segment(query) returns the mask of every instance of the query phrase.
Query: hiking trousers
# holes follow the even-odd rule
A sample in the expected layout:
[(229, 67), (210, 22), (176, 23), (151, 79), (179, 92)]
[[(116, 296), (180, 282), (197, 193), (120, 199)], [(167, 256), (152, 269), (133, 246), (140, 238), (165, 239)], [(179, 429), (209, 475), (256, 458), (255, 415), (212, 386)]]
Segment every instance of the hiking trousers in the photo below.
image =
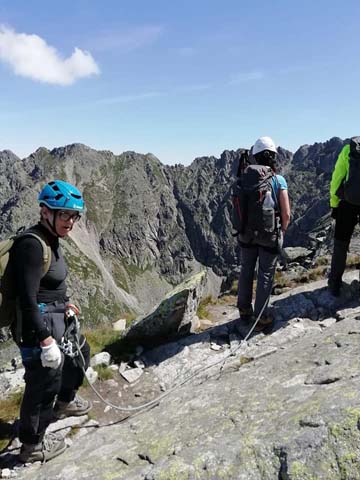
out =
[[(25, 388), (20, 411), (19, 434), (19, 438), (22, 443), (31, 444), (36, 444), (42, 442), (46, 429), (53, 419), (53, 408), (56, 395), (58, 399), (65, 402), (69, 402), (73, 400), (77, 390), (83, 382), (84, 374), (79, 361), (79, 357), (71, 358), (67, 356), (63, 356), (63, 361), (58, 369), (54, 369), (42, 366), (40, 358), (41, 349), (37, 347), (33, 347), (33, 356), (30, 351), (23, 363), (25, 370), (24, 381), (25, 379)], [(90, 359), (90, 348), (83, 336), (80, 336), (80, 341), (81, 349), (85, 362), (85, 370), (88, 368)]]
[(239, 309), (252, 310), (253, 284), (255, 274), (256, 264), (258, 262), (256, 291), (254, 309), (253, 309), (255, 317), (259, 315), (264, 306), (263, 317), (267, 315), (267, 308), (272, 288), (278, 254), (271, 251), (268, 248), (256, 245), (240, 245), (240, 269), (238, 287), (238, 301), (237, 305)]
[(343, 200), (342, 200), (337, 208), (337, 212), (335, 225), (334, 246), (329, 277), (329, 284), (335, 286), (340, 286), (342, 277), (345, 270), (346, 264), (347, 253), (349, 246), (356, 224), (359, 223), (360, 215), (360, 206), (353, 205)]

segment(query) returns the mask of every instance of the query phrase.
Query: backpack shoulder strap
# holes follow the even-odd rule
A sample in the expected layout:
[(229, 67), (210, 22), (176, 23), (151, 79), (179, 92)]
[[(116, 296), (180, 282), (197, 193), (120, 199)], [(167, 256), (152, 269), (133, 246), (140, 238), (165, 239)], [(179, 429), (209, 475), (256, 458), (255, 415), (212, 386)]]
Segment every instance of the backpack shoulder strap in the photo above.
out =
[(250, 163), (249, 158), (249, 150), (245, 149), (243, 150), (242, 151), (239, 159), (239, 163), (237, 171), (237, 175), (236, 175), (238, 178), (241, 177), (245, 169), (249, 164)]
[(51, 252), (51, 248), (49, 244), (47, 243), (45, 238), (39, 233), (29, 230), (22, 233), (16, 238), (32, 237), (37, 239), (40, 243), (42, 247), (43, 253), (43, 276), (45, 276), (49, 270), (51, 263), (52, 256)]

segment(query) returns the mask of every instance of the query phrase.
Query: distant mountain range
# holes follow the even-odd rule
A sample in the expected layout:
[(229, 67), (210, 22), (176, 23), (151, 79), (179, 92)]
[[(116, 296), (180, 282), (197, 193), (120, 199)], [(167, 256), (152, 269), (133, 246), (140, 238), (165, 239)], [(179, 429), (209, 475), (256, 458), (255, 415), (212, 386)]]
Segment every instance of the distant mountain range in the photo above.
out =
[[(71, 273), (69, 283), (74, 299), (81, 303), (86, 320), (93, 323), (115, 319), (125, 314), (146, 311), (162, 298), (166, 292), (189, 275), (205, 267), (210, 269), (219, 282), (233, 271), (237, 264), (236, 245), (229, 222), (230, 202), (230, 188), (234, 180), (241, 151), (224, 151), (220, 157), (199, 157), (188, 166), (164, 166), (153, 154), (141, 155), (130, 151), (117, 156), (109, 151), (97, 151), (79, 143), (51, 150), (41, 148), (23, 160), (9, 151), (0, 152), (0, 204), (1, 208), (0, 237), (4, 238), (21, 226), (36, 222), (38, 218), (37, 195), (44, 183), (57, 177), (75, 184), (83, 191), (87, 207), (86, 218), (75, 228), (71, 240), (63, 241)], [(294, 154), (279, 147), (278, 171), (287, 178), (292, 207), (292, 223), (286, 239), (288, 245), (315, 246), (312, 232), (322, 228), (322, 218), (329, 210), (328, 194), (331, 175), (337, 156), (345, 142), (339, 138), (333, 138), (326, 142), (303, 146)]]

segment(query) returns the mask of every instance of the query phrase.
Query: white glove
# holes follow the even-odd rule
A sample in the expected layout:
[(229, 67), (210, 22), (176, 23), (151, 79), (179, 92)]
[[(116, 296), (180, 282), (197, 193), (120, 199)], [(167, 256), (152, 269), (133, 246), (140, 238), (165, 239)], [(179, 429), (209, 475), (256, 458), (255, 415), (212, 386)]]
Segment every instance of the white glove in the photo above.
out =
[(46, 346), (41, 346), (41, 350), (42, 350), (40, 358), (41, 358), (41, 362), (43, 367), (47, 367), (51, 368), (56, 369), (60, 366), (62, 358), (60, 349), (59, 348), (55, 340), (53, 340), (53, 341), (50, 345)]

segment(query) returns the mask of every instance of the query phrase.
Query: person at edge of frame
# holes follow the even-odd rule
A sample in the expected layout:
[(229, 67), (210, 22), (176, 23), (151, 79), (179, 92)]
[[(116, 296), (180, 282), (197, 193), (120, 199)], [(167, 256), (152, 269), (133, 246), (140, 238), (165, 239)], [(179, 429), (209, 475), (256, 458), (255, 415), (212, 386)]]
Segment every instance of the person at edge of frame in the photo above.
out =
[(43, 277), (43, 247), (36, 237), (23, 235), (14, 243), (9, 260), (13, 269), (21, 320), (21, 331), (16, 333), (25, 371), (25, 389), (20, 409), (19, 438), (22, 443), (19, 458), (24, 463), (49, 460), (65, 452), (66, 444), (60, 434), (46, 432), (48, 425), (56, 418), (85, 415), (92, 407), (91, 402), (80, 397), (77, 392), (84, 379), (83, 369), (87, 369), (90, 358), (90, 348), (84, 337), (80, 334), (79, 343), (83, 358), (69, 356), (62, 351), (62, 344), (67, 327), (66, 314), (78, 312), (77, 307), (69, 304), (66, 285), (67, 269), (59, 240), (67, 236), (84, 211), (85, 207), (82, 195), (76, 187), (64, 181), (54, 180), (45, 185), (38, 197), (40, 208), (40, 222), (32, 227), (31, 231), (43, 239), (51, 249), (51, 262), (47, 272)]
[(338, 156), (332, 175), (330, 186), (330, 199), (331, 215), (335, 220), (334, 243), (330, 271), (328, 279), (328, 287), (331, 294), (335, 297), (340, 296), (342, 285), (342, 277), (346, 267), (347, 254), (355, 226), (359, 223), (360, 215), (360, 171), (359, 167), (360, 163), (360, 136), (350, 138), (350, 144), (344, 145)]

